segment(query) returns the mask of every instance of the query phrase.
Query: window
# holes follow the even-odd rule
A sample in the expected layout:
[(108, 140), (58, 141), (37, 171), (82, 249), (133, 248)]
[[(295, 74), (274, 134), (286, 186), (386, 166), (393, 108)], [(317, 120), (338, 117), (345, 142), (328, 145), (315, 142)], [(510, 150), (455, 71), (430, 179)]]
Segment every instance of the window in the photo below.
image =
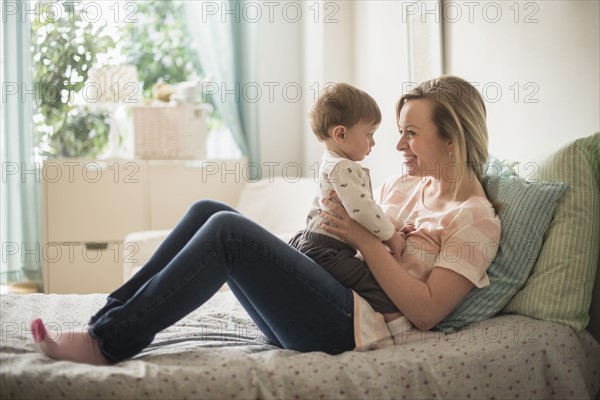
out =
[[(107, 110), (89, 101), (90, 71), (100, 66), (128, 64), (136, 66), (139, 80), (143, 85), (140, 91), (146, 101), (152, 99), (154, 86), (159, 82), (171, 84), (202, 78), (199, 55), (187, 29), (184, 19), (185, 5), (183, 1), (142, 0), (134, 1), (109, 1), (41, 0), (29, 3), (32, 29), (33, 80), (38, 93), (34, 115), (36, 138), (36, 152), (38, 158), (61, 156), (95, 157), (103, 152), (108, 144), (110, 114)], [(217, 110), (213, 107), (208, 120), (209, 130), (208, 157), (237, 157), (240, 153), (228, 130), (223, 127)], [(131, 109), (126, 113), (118, 114), (124, 138), (132, 139)], [(131, 146), (131, 139), (121, 144)]]

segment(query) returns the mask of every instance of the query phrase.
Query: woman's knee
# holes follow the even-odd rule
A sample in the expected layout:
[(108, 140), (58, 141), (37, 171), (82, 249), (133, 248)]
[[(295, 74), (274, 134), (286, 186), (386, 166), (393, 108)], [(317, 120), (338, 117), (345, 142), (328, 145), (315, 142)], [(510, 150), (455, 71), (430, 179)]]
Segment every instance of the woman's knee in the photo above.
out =
[(208, 219), (204, 227), (209, 235), (220, 242), (226, 241), (229, 239), (235, 239), (235, 242), (248, 244), (253, 243), (267, 246), (272, 244), (276, 239), (271, 240), (267, 232), (254, 222), (235, 211), (222, 211), (214, 214)]
[(249, 220), (234, 210), (232, 209), (225, 209), (217, 212), (212, 215), (208, 221), (218, 227), (233, 227), (238, 229), (246, 224)]
[(208, 213), (211, 215), (217, 213), (221, 211), (231, 211), (236, 212), (233, 208), (221, 202), (215, 200), (207, 199), (202, 199), (195, 202), (189, 209), (188, 213), (198, 215)]

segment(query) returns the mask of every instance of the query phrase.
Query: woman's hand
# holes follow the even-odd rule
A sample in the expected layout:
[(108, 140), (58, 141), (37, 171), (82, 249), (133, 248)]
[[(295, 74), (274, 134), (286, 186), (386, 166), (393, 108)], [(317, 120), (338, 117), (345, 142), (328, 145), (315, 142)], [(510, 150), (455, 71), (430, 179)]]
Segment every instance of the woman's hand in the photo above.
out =
[[(473, 285), (467, 278), (453, 271), (443, 268), (434, 268), (425, 282), (418, 279), (404, 268), (399, 267), (403, 264), (393, 257), (378, 238), (361, 225), (352, 219), (341, 204), (335, 192), (331, 192), (329, 198), (322, 201), (332, 212), (321, 211), (320, 215), (329, 225), (322, 223), (321, 227), (328, 232), (335, 234), (355, 248), (360, 251), (370, 270), (383, 290), (402, 313), (418, 328), (422, 330), (428, 330), (432, 328), (451, 312), (467, 294), (472, 289)], [(405, 227), (398, 232), (406, 235), (415, 230), (411, 225)]]
[(365, 228), (351, 218), (341, 203), (336, 191), (329, 191), (329, 197), (322, 200), (323, 204), (327, 206), (331, 212), (320, 210), (319, 214), (325, 222), (321, 222), (321, 228), (328, 232), (336, 235), (356, 249), (359, 249), (359, 245), (363, 245), (370, 240), (375, 240), (379, 241), (376, 236), (372, 234)]

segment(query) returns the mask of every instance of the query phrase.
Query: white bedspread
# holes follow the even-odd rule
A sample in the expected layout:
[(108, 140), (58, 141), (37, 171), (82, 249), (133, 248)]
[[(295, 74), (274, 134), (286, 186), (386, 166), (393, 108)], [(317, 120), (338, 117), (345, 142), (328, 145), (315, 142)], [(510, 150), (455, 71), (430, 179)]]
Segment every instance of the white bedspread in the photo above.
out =
[(265, 398), (270, 399), (317, 398), (539, 398), (593, 398), (599, 389), (600, 371), (600, 346), (586, 331), (578, 333), (562, 325), (513, 315), (494, 318), (450, 336), (431, 336), (418, 342), (367, 352), (349, 352), (335, 356), (318, 353), (300, 353), (275, 348), (267, 343), (230, 292), (220, 292), (204, 306), (157, 336), (152, 345), (134, 359), (111, 366), (96, 367), (52, 360), (36, 352), (29, 329), (29, 320), (39, 316), (48, 324), (67, 335), (70, 329), (83, 326), (93, 312), (103, 304), (105, 295), (1, 295), (0, 398), (71, 398), (75, 399), (148, 398), (225, 398), (232, 399)]

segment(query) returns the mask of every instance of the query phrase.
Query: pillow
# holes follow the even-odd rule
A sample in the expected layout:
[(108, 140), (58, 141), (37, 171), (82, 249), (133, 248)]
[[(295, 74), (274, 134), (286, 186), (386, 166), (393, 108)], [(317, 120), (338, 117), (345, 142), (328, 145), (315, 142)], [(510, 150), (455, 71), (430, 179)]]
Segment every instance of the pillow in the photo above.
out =
[(570, 188), (558, 204), (555, 217), (548, 230), (547, 237), (530, 277), (521, 291), (509, 302), (504, 311), (567, 324), (576, 330), (584, 329), (588, 323), (594, 278), (597, 270), (600, 242), (600, 196), (599, 192), (600, 180), (600, 133), (577, 140), (565, 146), (544, 161), (536, 175), (538, 179), (567, 182)]
[(530, 182), (516, 175), (513, 170), (494, 157), (490, 157), (484, 168), (484, 187), (490, 199), (500, 203), (499, 217), (501, 222), (501, 231), (499, 248), (487, 271), (491, 284), (483, 288), (473, 288), (461, 303), (435, 328), (444, 332), (455, 332), (472, 323), (490, 318), (498, 313), (524, 284), (532, 269), (537, 258), (544, 239), (544, 235), (552, 218), (556, 203), (566, 190), (567, 185), (562, 183)]

